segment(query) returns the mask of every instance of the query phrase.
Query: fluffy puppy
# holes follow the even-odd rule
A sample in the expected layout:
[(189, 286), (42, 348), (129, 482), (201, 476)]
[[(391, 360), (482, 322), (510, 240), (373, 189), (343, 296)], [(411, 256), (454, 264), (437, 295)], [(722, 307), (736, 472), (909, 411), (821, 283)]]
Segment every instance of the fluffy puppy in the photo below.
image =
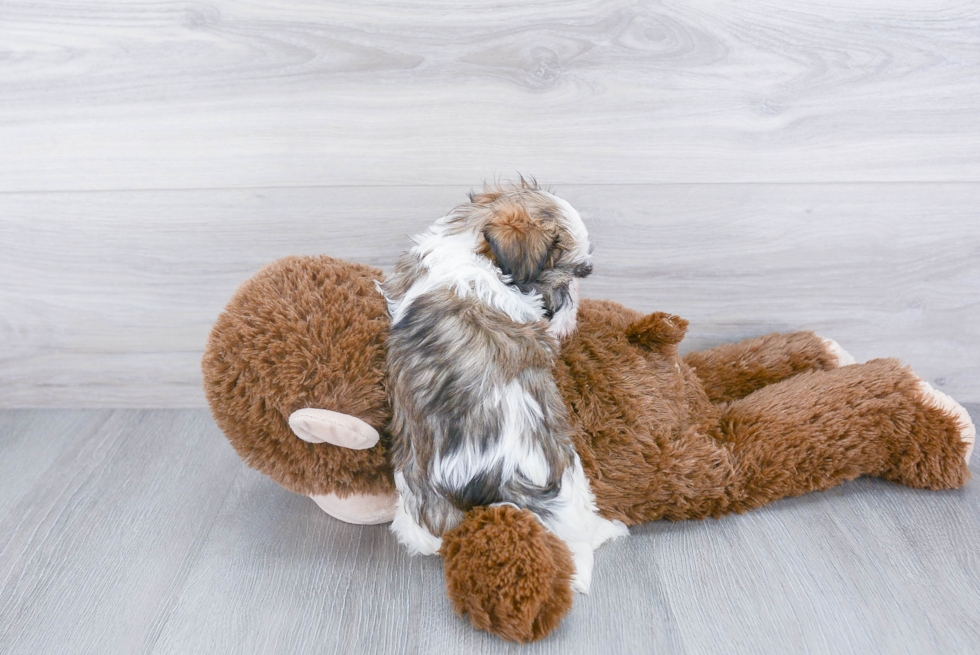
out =
[(565, 201), (522, 179), (517, 185), (484, 189), (415, 238), (416, 245), (399, 260), (392, 275), (381, 286), (392, 319), (387, 345), (388, 392), (393, 410), (391, 453), (399, 499), (392, 530), (413, 553), (434, 554), (441, 546), (441, 534), (459, 524), (467, 509), (506, 502), (530, 510), (571, 549), (576, 569), (572, 587), (586, 593), (590, 584), (594, 549), (607, 539), (626, 533), (626, 527), (599, 517), (579, 459), (570, 439), (565, 408), (551, 373), (560, 338), (575, 330), (579, 279), (592, 271), (588, 233), (578, 213)]

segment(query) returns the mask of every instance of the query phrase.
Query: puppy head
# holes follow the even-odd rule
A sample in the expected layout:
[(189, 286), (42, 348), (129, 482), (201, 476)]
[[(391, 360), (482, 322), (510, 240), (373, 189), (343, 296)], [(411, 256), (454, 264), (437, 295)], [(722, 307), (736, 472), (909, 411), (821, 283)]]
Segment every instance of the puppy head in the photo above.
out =
[(513, 185), (488, 187), (478, 194), (471, 194), (470, 213), (474, 216), (482, 237), (477, 251), (491, 260), (510, 281), (523, 291), (537, 290), (545, 302), (546, 317), (550, 319), (553, 333), (560, 338), (574, 331), (578, 300), (578, 278), (584, 278), (592, 272), (591, 246), (586, 228), (579, 214), (569, 203), (539, 188), (534, 181), (522, 179)]
[(521, 286), (528, 285), (536, 281), (548, 265), (558, 239), (558, 224), (549, 213), (543, 212), (533, 215), (521, 198), (516, 197), (507, 202), (497, 202), (482, 232), (485, 245), (483, 254), (491, 259), (500, 269), (503, 274), (509, 276), (512, 283)]

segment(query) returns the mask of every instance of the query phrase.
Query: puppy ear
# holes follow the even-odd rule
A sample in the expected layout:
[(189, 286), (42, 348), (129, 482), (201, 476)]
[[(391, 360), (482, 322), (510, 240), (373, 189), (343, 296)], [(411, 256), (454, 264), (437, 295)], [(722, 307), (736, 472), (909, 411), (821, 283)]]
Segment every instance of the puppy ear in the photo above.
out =
[(489, 246), (489, 254), (504, 274), (509, 275), (515, 284), (527, 284), (535, 280), (546, 266), (549, 254), (554, 244), (554, 237), (548, 227), (540, 222), (533, 221), (525, 208), (518, 204), (509, 204), (496, 210), (484, 230), (483, 235)]
[(472, 190), (468, 194), (470, 202), (475, 205), (488, 206), (495, 202), (503, 196), (505, 192), (504, 187), (498, 182), (490, 183), (485, 182), (483, 188), (479, 193)]
[(499, 188), (485, 186), (481, 192), (470, 191), (468, 195), (471, 203), (477, 205), (489, 205), (494, 202), (502, 196), (504, 192)]

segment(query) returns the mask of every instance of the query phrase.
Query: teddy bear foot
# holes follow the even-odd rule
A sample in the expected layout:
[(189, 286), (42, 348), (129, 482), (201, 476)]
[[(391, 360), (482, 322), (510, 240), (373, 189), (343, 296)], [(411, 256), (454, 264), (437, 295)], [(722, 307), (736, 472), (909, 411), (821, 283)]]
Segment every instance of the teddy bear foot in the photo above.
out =
[(361, 525), (373, 525), (391, 522), (394, 518), (397, 493), (373, 495), (365, 494), (357, 494), (342, 498), (333, 493), (321, 495), (311, 495), (310, 498), (326, 513), (344, 522)]
[(976, 440), (976, 428), (969, 414), (965, 408), (946, 394), (935, 389), (927, 382), (920, 380), (920, 390), (927, 397), (928, 403), (955, 417), (960, 429), (960, 439), (966, 446), (964, 458), (967, 465), (970, 461)]
[(488, 631), (507, 640), (523, 643), (538, 640), (548, 635), (571, 609), (573, 603), (572, 578), (574, 571), (572, 553), (564, 542), (545, 528), (533, 513), (508, 505), (495, 505), (471, 510), (460, 525), (443, 534), (443, 543), (439, 552), (443, 559), (448, 594), (457, 613), (468, 617), (475, 628)]
[(842, 367), (856, 364), (855, 358), (842, 348), (835, 340), (827, 338), (820, 337), (828, 351), (837, 359), (838, 367)]

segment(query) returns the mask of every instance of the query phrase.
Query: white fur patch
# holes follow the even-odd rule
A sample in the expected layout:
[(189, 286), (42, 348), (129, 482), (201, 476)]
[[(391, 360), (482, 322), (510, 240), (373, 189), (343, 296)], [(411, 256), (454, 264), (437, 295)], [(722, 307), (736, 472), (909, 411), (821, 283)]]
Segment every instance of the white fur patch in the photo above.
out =
[(402, 543), (412, 555), (432, 555), (437, 553), (442, 544), (442, 539), (432, 534), (423, 526), (419, 524), (405, 508), (405, 503), (415, 503), (414, 496), (405, 483), (403, 474), (395, 472), (394, 477), (398, 495), (394, 517), (391, 524), (391, 529), (400, 543)]
[(518, 471), (534, 484), (542, 486), (547, 482), (548, 466), (540, 447), (527, 437), (543, 419), (541, 407), (537, 402), (516, 380), (504, 386), (493, 390), (486, 401), (502, 416), (502, 430), (494, 448), (488, 452), (478, 452), (478, 444), (468, 442), (452, 455), (444, 459), (435, 456), (429, 475), (436, 485), (459, 489), (474, 478), (500, 465), (503, 479), (512, 479)]
[(565, 200), (551, 194), (545, 194), (552, 198), (561, 209), (566, 221), (566, 226), (569, 232), (573, 237), (576, 244), (579, 249), (575, 254), (577, 259), (583, 261), (588, 259), (590, 246), (588, 232), (584, 223), (579, 213)]
[(605, 542), (628, 534), (628, 529), (621, 521), (610, 521), (599, 516), (595, 501), (582, 467), (580, 459), (576, 453), (572, 467), (565, 472), (560, 493), (551, 511), (552, 516), (542, 521), (547, 527), (567, 544), (572, 553), (575, 570), (572, 582), (573, 589), (586, 595), (590, 589), (595, 549)]
[(839, 367), (842, 367), (856, 364), (855, 358), (842, 348), (835, 340), (827, 338), (820, 337), (829, 352), (837, 359)]
[(426, 232), (414, 237), (417, 245), (409, 251), (419, 257), (421, 264), (426, 270), (425, 277), (415, 282), (403, 297), (396, 301), (386, 298), (393, 325), (401, 320), (408, 309), (417, 298), (436, 289), (452, 289), (461, 299), (474, 294), (481, 302), (505, 312), (516, 323), (526, 323), (543, 320), (544, 310), (540, 294), (534, 292), (525, 294), (515, 287), (505, 283), (498, 270), (489, 259), (476, 254), (480, 234), (472, 230), (456, 234), (448, 234), (447, 216), (440, 219)]

